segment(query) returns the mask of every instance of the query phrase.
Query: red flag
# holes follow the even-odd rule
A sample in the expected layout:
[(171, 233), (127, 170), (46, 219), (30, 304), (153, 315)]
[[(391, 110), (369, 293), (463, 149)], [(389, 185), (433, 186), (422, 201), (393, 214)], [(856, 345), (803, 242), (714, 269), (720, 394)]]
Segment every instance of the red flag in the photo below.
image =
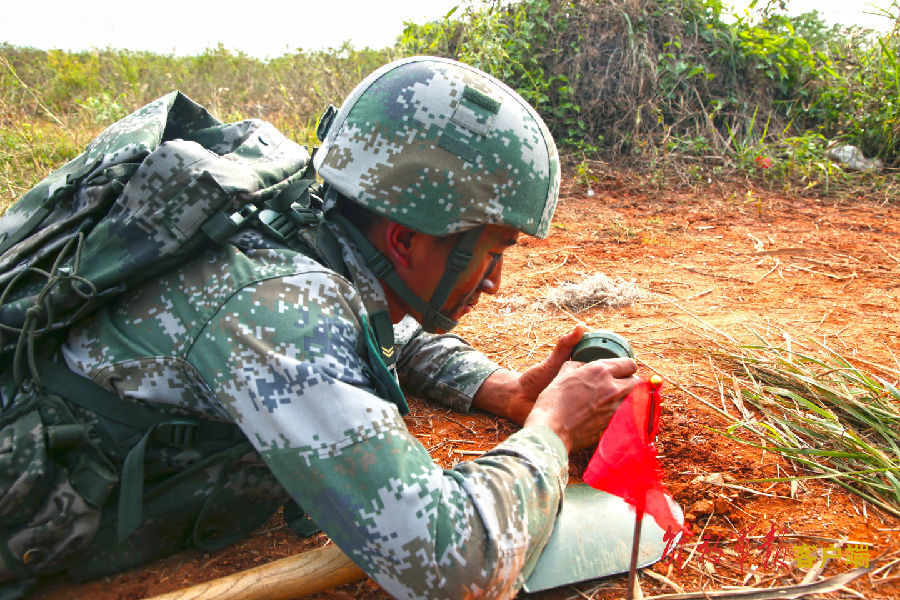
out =
[[(682, 525), (672, 513), (667, 498), (667, 489), (662, 480), (662, 472), (656, 457), (656, 449), (652, 442), (658, 432), (660, 408), (658, 385), (651, 392), (650, 385), (645, 381), (639, 384), (626, 399), (614, 415), (583, 475), (584, 481), (595, 488), (623, 498), (641, 514), (648, 513), (652, 515), (659, 527), (665, 531), (669, 528), (674, 531), (682, 530)], [(653, 421), (648, 424), (651, 414)]]

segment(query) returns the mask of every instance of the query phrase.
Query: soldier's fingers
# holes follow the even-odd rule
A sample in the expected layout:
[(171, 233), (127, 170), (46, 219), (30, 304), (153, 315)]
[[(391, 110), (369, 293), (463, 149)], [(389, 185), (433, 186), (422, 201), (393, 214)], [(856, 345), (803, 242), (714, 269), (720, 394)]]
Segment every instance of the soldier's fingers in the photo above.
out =
[(567, 334), (559, 338), (550, 356), (547, 360), (547, 363), (557, 368), (567, 361), (571, 355), (574, 348), (582, 338), (586, 329), (581, 325), (577, 325)]
[(616, 358), (614, 359), (607, 359), (595, 361), (586, 364), (592, 371), (596, 372), (597, 376), (601, 376), (607, 373), (613, 377), (618, 379), (630, 377), (637, 371), (637, 363), (632, 358)]
[(574, 361), (566, 361), (560, 367), (558, 375), (562, 376), (574, 371), (585, 366), (585, 363)]

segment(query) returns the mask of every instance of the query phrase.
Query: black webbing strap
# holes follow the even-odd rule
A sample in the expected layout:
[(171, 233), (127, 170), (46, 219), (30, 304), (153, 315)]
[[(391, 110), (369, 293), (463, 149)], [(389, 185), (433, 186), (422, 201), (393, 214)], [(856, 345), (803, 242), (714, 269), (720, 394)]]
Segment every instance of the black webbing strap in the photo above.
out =
[(65, 366), (41, 357), (36, 357), (37, 366), (41, 376), (41, 382), (49, 391), (82, 408), (116, 422), (140, 430), (146, 430), (160, 422), (171, 420), (163, 417), (160, 413), (139, 404), (124, 401), (114, 392), (88, 379), (73, 372)]
[[(339, 243), (331, 231), (324, 223), (320, 223), (312, 232), (310, 238), (311, 246), (319, 260), (324, 262), (327, 267), (349, 280), (351, 276), (345, 263), (343, 258), (343, 254)], [(295, 236), (302, 241), (306, 240), (301, 236)]]
[[(446, 267), (440, 281), (432, 294), (429, 305), (435, 310), (424, 317), (423, 328), (427, 331), (434, 331), (434, 326), (442, 324), (429, 320), (429, 316), (433, 319), (434, 315), (444, 316), (440, 310), (446, 302), (461, 273), (468, 267), (472, 260), (474, 247), (484, 228), (482, 225), (473, 229), (467, 230), (460, 238), (447, 261)], [(450, 331), (445, 327), (441, 326), (446, 331)], [(454, 326), (457, 322), (453, 320)]]
[[(435, 308), (433, 295), (431, 303), (427, 302), (412, 291), (396, 272), (388, 259), (354, 226), (344, 217), (338, 213), (329, 213), (329, 218), (333, 218), (340, 223), (359, 250), (364, 260), (376, 277), (382, 280), (399, 296), (410, 306), (423, 315), (423, 324), (426, 330), (435, 330), (428, 328), (435, 326), (445, 331), (451, 331), (458, 323), (439, 312), (447, 298), (440, 300), (440, 304)], [(454, 253), (464, 241), (472, 246), (480, 234), (480, 227), (465, 233)], [(449, 285), (451, 290), (460, 271), (454, 268), (452, 274), (453, 279)], [(447, 285), (444, 281), (446, 274), (438, 286)], [(464, 246), (461, 254), (467, 253)]]
[(198, 421), (170, 416), (133, 402), (123, 400), (115, 393), (57, 363), (38, 356), (36, 361), (42, 384), (49, 391), (80, 407), (109, 420), (144, 432), (137, 443), (128, 451), (124, 461), (120, 480), (118, 514), (118, 537), (120, 542), (127, 538), (141, 524), (144, 480), (144, 461), (147, 447), (152, 441), (172, 447), (183, 448), (195, 447), (201, 440), (238, 441), (244, 437), (238, 426), (232, 423)]

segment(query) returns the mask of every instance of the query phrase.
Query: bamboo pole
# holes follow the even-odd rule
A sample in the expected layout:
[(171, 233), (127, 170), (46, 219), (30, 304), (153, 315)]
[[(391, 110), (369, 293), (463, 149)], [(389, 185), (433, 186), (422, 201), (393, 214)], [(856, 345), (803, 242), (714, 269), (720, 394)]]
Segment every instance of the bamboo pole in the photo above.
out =
[(366, 578), (365, 573), (350, 560), (337, 546), (332, 544), (328, 546), (281, 559), (237, 573), (187, 588), (152, 597), (146, 600), (288, 600), (323, 591)]

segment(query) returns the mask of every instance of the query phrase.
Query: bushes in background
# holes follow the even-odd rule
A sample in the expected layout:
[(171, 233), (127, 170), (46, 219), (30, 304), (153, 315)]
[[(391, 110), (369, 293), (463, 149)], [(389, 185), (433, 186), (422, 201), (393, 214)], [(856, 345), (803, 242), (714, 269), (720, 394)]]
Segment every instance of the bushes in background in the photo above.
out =
[[(750, 17), (727, 15), (720, 0), (521, 0), (509, 4), (493, 0), (466, 3), (437, 22), (408, 25), (394, 47), (378, 50), (353, 48), (348, 42), (336, 50), (300, 51), (264, 61), (218, 46), (197, 56), (179, 57), (142, 52), (107, 50), (85, 52), (45, 51), (0, 44), (0, 201), (9, 202), (57, 164), (77, 154), (104, 126), (171, 89), (180, 89), (224, 120), (251, 117), (265, 118), (299, 141), (312, 144), (315, 121), (329, 103), (338, 103), (363, 76), (396, 57), (415, 54), (441, 55), (462, 60), (492, 73), (519, 91), (546, 118), (564, 153), (583, 159), (600, 157), (650, 170), (673, 162), (738, 169), (771, 180), (826, 185), (842, 172), (824, 157), (829, 141), (853, 144), (895, 169), (900, 163), (900, 3), (892, 6), (893, 31), (880, 35), (826, 26), (814, 13), (792, 18), (772, 7)], [(703, 170), (692, 166), (690, 172), (702, 176)]]
[(496, 2), (473, 4), (440, 22), (408, 26), (400, 41), (401, 52), (439, 54), (472, 63), (510, 83), (537, 107), (565, 147), (583, 151), (601, 150), (616, 157), (668, 154), (729, 156), (737, 166), (755, 167), (763, 155), (776, 154), (778, 167), (814, 173), (821, 169), (814, 162), (824, 159), (826, 139), (853, 144), (897, 167), (900, 156), (900, 93), (898, 5), (892, 6), (894, 31), (880, 36), (826, 25), (814, 12), (795, 17), (771, 7), (751, 17), (727, 14), (720, 0), (616, 0), (600, 1), (524, 0), (510, 4)]

